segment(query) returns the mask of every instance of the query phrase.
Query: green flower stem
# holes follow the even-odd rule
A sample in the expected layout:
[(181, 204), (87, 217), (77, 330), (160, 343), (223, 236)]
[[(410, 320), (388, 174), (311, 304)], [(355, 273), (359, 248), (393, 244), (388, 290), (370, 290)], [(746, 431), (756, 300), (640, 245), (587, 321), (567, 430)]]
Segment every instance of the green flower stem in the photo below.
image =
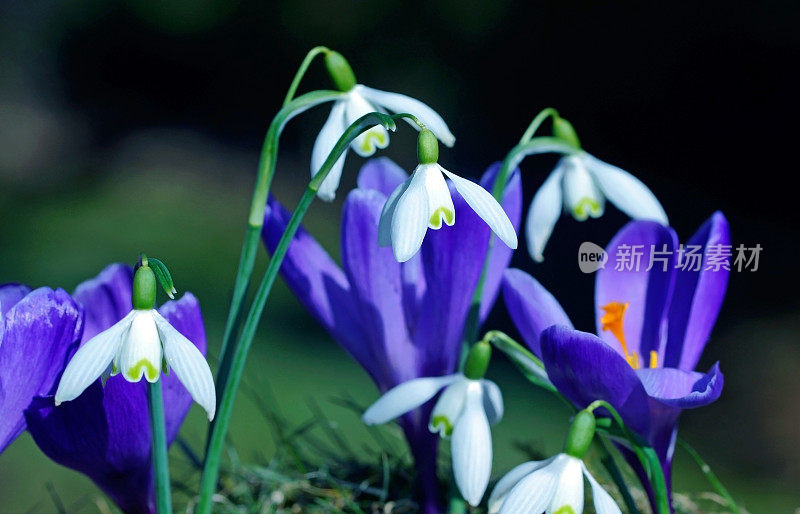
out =
[(661, 465), (657, 455), (652, 447), (643, 443), (640, 438), (635, 435), (627, 428), (619, 414), (613, 406), (604, 400), (596, 400), (589, 405), (586, 410), (592, 411), (597, 408), (605, 408), (610, 414), (621, 430), (623, 435), (631, 444), (631, 448), (634, 452), (645, 470), (653, 490), (656, 502), (656, 507), (658, 514), (671, 514), (669, 502), (668, 491), (665, 479)]
[[(517, 165), (525, 156), (537, 153), (544, 153), (549, 152), (574, 153), (575, 149), (557, 138), (549, 137), (537, 137), (525, 142), (522, 142), (511, 150), (504, 160), (493, 185), (492, 193), (496, 200), (502, 205), (503, 196), (512, 167)], [(479, 320), (480, 306), (492, 249), (495, 243), (496, 236), (491, 233), (486, 255), (481, 273), (473, 295), (464, 332), (462, 354), (462, 364), (469, 346), (476, 341), (479, 328)]]
[(242, 305), (246, 295), (255, 263), (263, 221), (264, 211), (275, 169), (280, 135), (284, 126), (291, 118), (312, 107), (328, 101), (334, 101), (342, 96), (340, 92), (323, 90), (305, 94), (289, 102), (277, 113), (268, 130), (262, 149), (255, 188), (250, 211), (248, 225), (245, 235), (234, 285), (231, 303), (220, 349), (220, 363), (217, 374), (217, 383), (218, 403), (221, 398), (219, 384), (225, 384), (230, 366), (231, 356), (230, 343), (236, 331)]
[(152, 445), (152, 458), (154, 473), (156, 500), (156, 513), (161, 514), (172, 514), (172, 508), (166, 435), (161, 378), (154, 383), (147, 383)]
[(310, 65), (317, 56), (331, 51), (326, 47), (322, 46), (318, 46), (313, 48), (307, 53), (290, 85), (283, 103), (284, 106), (291, 102), (295, 95), (299, 85)]
[(735, 513), (741, 513), (742, 511), (727, 489), (724, 486), (710, 467), (693, 447), (683, 439), (678, 438), (677, 442), (689, 455), (698, 466), (710, 484), (716, 491), (726, 502), (729, 508)]
[(549, 117), (557, 118), (559, 115), (557, 110), (553, 108), (545, 108), (537, 114), (528, 127), (522, 137), (520, 141), (521, 144), (529, 142), (543, 122)]
[(317, 191), (335, 163), (354, 139), (373, 126), (379, 124), (390, 130), (395, 130), (394, 118), (378, 113), (370, 113), (360, 118), (347, 129), (336, 144), (318, 173), (312, 179), (302, 196), (284, 231), (260, 284), (236, 345), (232, 347), (231, 367), (222, 384), (221, 399), (217, 413), (217, 420), (212, 429), (205, 460), (201, 483), (199, 504), (196, 513), (201, 514), (210, 514), (212, 507), (212, 498), (217, 482), (222, 453), (234, 403), (248, 354), (267, 300), (291, 241), (295, 235), (305, 214), (316, 195)]
[(629, 514), (641, 514), (625, 482), (621, 472), (615, 461), (608, 445), (600, 436), (595, 437), (595, 445), (601, 456), (601, 462), (608, 472), (621, 494), (628, 510)]

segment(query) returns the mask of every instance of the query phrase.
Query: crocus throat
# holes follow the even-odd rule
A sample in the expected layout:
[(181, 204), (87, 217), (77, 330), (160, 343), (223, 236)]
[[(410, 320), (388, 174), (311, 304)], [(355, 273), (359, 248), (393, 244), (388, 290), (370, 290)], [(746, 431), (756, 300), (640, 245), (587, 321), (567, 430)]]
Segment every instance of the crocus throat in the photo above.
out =
[[(600, 307), (605, 313), (600, 320), (603, 331), (610, 331), (616, 338), (620, 344), (626, 359), (630, 366), (634, 369), (638, 369), (642, 367), (639, 354), (635, 351), (630, 353), (628, 351), (623, 326), (624, 316), (629, 304), (618, 302), (611, 302)], [(649, 360), (649, 367), (654, 368), (658, 367), (658, 355), (656, 351), (650, 351)]]

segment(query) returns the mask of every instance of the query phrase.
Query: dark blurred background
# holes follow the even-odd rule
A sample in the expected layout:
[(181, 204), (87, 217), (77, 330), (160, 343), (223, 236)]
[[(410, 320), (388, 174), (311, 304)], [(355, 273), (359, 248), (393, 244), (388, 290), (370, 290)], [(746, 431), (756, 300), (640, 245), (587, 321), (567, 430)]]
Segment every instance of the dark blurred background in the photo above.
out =
[[(763, 246), (758, 272), (732, 273), (727, 300), (700, 367), (721, 361), (727, 387), (720, 402), (682, 417), (683, 436), (693, 443), (752, 512), (793, 512), (800, 504), (800, 446), (795, 445), (800, 405), (798, 230), (796, 135), (800, 10), (795, 1), (733, 2), (535, 2), (442, 0), (426, 2), (280, 0), (276, 2), (205, 0), (155, 2), (2, 0), (0, 4), (0, 280), (72, 288), (112, 261), (132, 261), (141, 249), (169, 263), (179, 289), (196, 292), (204, 309), (213, 361), (218, 348), (262, 139), (304, 54), (319, 43), (343, 52), (361, 83), (418, 97), (440, 111), (458, 138), (455, 148), (442, 151), (441, 163), (452, 170), (474, 178), (513, 146), (537, 111), (551, 105), (574, 124), (586, 150), (637, 175), (657, 194), (683, 241), (715, 210), (722, 210), (731, 222), (734, 244)], [(363, 436), (356, 414), (331, 404), (331, 397), (349, 393), (365, 405), (378, 395), (363, 372), (321, 331), (282, 286), (270, 301), (245, 380), (257, 392), (269, 387), (291, 420), (307, 419), (312, 401), (355, 440)], [(534, 265), (523, 247), (513, 263), (531, 272), (557, 296), (580, 329), (593, 330), (593, 277), (579, 273), (574, 257), (581, 241), (607, 242), (627, 218), (610, 206), (602, 219), (581, 223), (562, 217), (540, 265)], [(46, 461), (25, 434), (0, 457), (0, 494), (4, 512), (54, 512), (45, 490), (53, 492), (74, 512), (98, 512), (98, 495), (89, 480)], [(568, 412), (523, 381), (501, 360), (492, 372), (505, 390), (509, 413), (496, 432), (496, 475), (522, 460), (514, 445), (528, 442), (548, 452), (558, 451)], [(283, 202), (293, 207), (307, 178), (311, 146), (328, 110), (319, 107), (289, 124), (283, 136), (274, 191)], [(254, 402), (246, 393), (239, 399), (231, 435), (244, 460), (268, 458), (274, 446)], [(337, 255), (339, 202), (312, 207), (307, 226)], [(526, 159), (523, 165), (526, 205), (556, 160), (549, 156)], [(414, 133), (402, 125), (386, 153), (408, 170), (415, 164)], [(709, 489), (679, 449), (675, 481), (679, 490)], [(206, 429), (201, 415), (193, 411), (182, 434), (199, 448)], [(301, 91), (332, 87), (319, 61), (304, 80)], [(362, 160), (350, 154), (343, 183), (350, 188)], [(500, 305), (487, 326), (513, 330)]]

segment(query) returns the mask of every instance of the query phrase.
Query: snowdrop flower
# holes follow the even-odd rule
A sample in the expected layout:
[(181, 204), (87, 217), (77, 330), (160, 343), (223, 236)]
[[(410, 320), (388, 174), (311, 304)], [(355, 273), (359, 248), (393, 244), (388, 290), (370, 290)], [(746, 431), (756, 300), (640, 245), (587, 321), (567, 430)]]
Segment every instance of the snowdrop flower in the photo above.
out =
[(433, 398), (439, 391), (443, 390), (432, 412), (429, 423), (429, 430), (451, 440), (452, 465), (456, 483), (464, 499), (473, 506), (478, 506), (488, 485), (492, 463), (492, 446), (490, 425), (499, 422), (503, 414), (503, 404), (501, 392), (495, 383), (482, 378), (488, 366), (491, 349), (487, 342), (475, 344), (469, 355), (464, 372), (441, 377), (427, 377), (410, 380), (390, 389), (364, 413), (362, 420), (369, 425), (385, 423), (419, 407)]
[(395, 257), (399, 262), (406, 262), (419, 251), (428, 228), (438, 230), (445, 224), (452, 226), (455, 222), (455, 212), (450, 190), (444, 178), (448, 177), (455, 187), (456, 192), (461, 195), (469, 206), (507, 246), (513, 249), (517, 248), (517, 236), (513, 226), (506, 213), (496, 199), (482, 187), (445, 169), (438, 164), (438, 143), (433, 133), (426, 129), (421, 131), (418, 140), (418, 152), (419, 164), (410, 177), (394, 190), (387, 200), (380, 217), (378, 238), (380, 246), (392, 246)]
[(121, 374), (129, 382), (138, 382), (144, 377), (149, 382), (154, 383), (159, 380), (162, 371), (167, 372), (170, 367), (196, 402), (205, 409), (209, 420), (213, 419), (216, 407), (216, 394), (211, 371), (205, 359), (195, 345), (179, 332), (154, 308), (156, 295), (156, 274), (148, 264), (147, 258), (143, 257), (142, 264), (135, 272), (133, 282), (133, 310), (111, 327), (99, 333), (82, 345), (69, 362), (62, 376), (55, 395), (55, 405), (75, 399), (100, 377)]
[[(579, 141), (572, 126), (567, 120), (556, 116), (553, 121), (555, 137), (572, 147), (572, 151), (563, 156), (535, 195), (528, 213), (526, 223), (526, 235), (529, 251), (536, 262), (543, 262), (543, 250), (562, 211), (570, 212), (577, 221), (583, 221), (590, 217), (597, 218), (603, 214), (606, 199), (633, 219), (656, 221), (666, 226), (668, 219), (660, 203), (654, 195), (643, 183), (628, 172), (600, 160), (581, 149)], [(532, 154), (552, 150), (543, 146), (539, 149), (532, 149)]]
[(563, 453), (544, 461), (533, 461), (522, 464), (513, 469), (498, 482), (489, 499), (489, 512), (504, 514), (540, 514), (544, 512), (578, 514), (583, 511), (584, 501), (584, 477), (589, 481), (593, 494), (595, 510), (598, 514), (612, 514), (621, 512), (614, 500), (592, 476), (582, 461), (575, 457)]
[[(380, 112), (409, 113), (414, 115), (438, 137), (448, 147), (454, 146), (455, 138), (440, 115), (424, 103), (405, 95), (373, 89), (357, 83), (350, 65), (341, 54), (331, 51), (326, 54), (325, 62), (331, 76), (339, 89), (346, 94), (334, 103), (330, 114), (317, 137), (312, 151), (311, 166), (312, 177), (317, 173), (333, 148), (348, 126), (361, 117), (371, 112)], [(384, 127), (377, 125), (360, 135), (352, 142), (351, 148), (362, 157), (372, 156), (378, 148), (386, 148), (389, 143), (389, 135)], [(345, 151), (335, 164), (319, 189), (318, 196), (323, 200), (332, 201), (338, 188), (347, 151)]]
[(535, 514), (549, 513), (578, 514), (583, 513), (584, 499), (584, 477), (588, 480), (592, 489), (595, 511), (599, 514), (616, 514), (621, 512), (614, 500), (588, 471), (581, 458), (588, 448), (594, 435), (595, 419), (591, 412), (585, 410), (578, 413), (570, 429), (564, 452), (544, 461), (533, 461), (522, 464), (508, 472), (496, 485), (489, 499), (488, 506), (490, 514)]

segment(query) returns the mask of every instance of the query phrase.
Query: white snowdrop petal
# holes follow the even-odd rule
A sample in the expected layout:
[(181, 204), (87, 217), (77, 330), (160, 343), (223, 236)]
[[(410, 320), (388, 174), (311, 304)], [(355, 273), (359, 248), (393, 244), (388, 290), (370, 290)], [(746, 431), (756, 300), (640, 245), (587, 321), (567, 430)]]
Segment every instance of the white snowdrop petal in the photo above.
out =
[(58, 386), (55, 397), (55, 405), (72, 400), (78, 396), (105, 372), (121, 345), (125, 334), (129, 328), (135, 311), (132, 311), (121, 320), (106, 330), (96, 335), (84, 343), (74, 355), (66, 367)]
[[(442, 143), (451, 148), (455, 142), (455, 138), (440, 115), (425, 103), (405, 95), (378, 90), (357, 84), (356, 89), (366, 99), (395, 113), (408, 113), (417, 117)], [(409, 120), (406, 120), (413, 126), (418, 129), (417, 125)]]
[(557, 456), (545, 466), (541, 467), (519, 481), (511, 490), (499, 510), (499, 514), (542, 514), (551, 503), (560, 474), (561, 468)]
[(155, 323), (154, 316), (155, 310), (138, 310), (133, 318), (129, 329), (124, 337), (116, 360), (119, 371), (128, 382), (138, 382), (144, 376), (151, 383), (157, 381), (161, 373), (162, 355), (161, 339)]
[(648, 220), (656, 221), (664, 225), (668, 225), (668, 218), (659, 201), (647, 186), (631, 174), (617, 167), (604, 162), (584, 152), (582, 157), (587, 168), (591, 172), (599, 187), (609, 201), (633, 219)]
[(563, 465), (557, 485), (547, 513), (550, 514), (561, 511), (569, 511), (565, 507), (572, 509), (572, 512), (579, 513), (583, 511), (584, 501), (584, 491), (582, 467), (582, 462), (576, 458), (562, 454), (556, 458), (563, 459)]
[(534, 260), (542, 263), (544, 248), (562, 211), (562, 179), (564, 171), (563, 166), (557, 166), (551, 173), (536, 193), (533, 199), (527, 215), (525, 228), (528, 250)]
[(497, 514), (511, 489), (521, 480), (526, 476), (537, 470), (551, 463), (555, 457), (542, 461), (531, 461), (518, 465), (503, 476), (496, 484), (488, 500), (488, 510), (489, 514)]
[(465, 397), (469, 381), (463, 378), (446, 387), (440, 396), (432, 412), (429, 424), (429, 430), (434, 433), (438, 432), (443, 437), (449, 437), (452, 433), (454, 426), (462, 412), (464, 405)]
[(488, 420), (490, 425), (494, 425), (502, 419), (504, 412), (504, 405), (501, 390), (494, 382), (487, 379), (482, 379), (481, 382), (483, 389), (483, 401)]
[(378, 237), (378, 245), (384, 247), (392, 245), (392, 220), (396, 210), (397, 204), (399, 199), (409, 186), (414, 175), (411, 176), (396, 188), (391, 194), (383, 206), (379, 220)]
[(462, 496), (471, 506), (477, 506), (484, 494), (490, 478), (492, 464), (492, 442), (489, 424), (483, 408), (482, 388), (479, 381), (470, 381), (467, 389), (464, 409), (453, 430), (451, 445), (452, 463), (455, 481)]
[(581, 155), (576, 155), (562, 158), (559, 165), (564, 170), (563, 183), (563, 193), (564, 205), (576, 220), (583, 221), (590, 217), (596, 218), (602, 215), (604, 210), (604, 197), (598, 188), (592, 175), (587, 168)]
[[(339, 100), (334, 103), (330, 114), (315, 141), (311, 158), (311, 176), (313, 177), (317, 174), (335, 145), (347, 127), (345, 119), (345, 100)], [(347, 149), (336, 162), (318, 190), (318, 197), (326, 201), (332, 201), (338, 188), (347, 152)]]
[(435, 396), (440, 390), (458, 379), (460, 375), (448, 375), (441, 377), (426, 377), (414, 379), (404, 382), (387, 391), (371, 406), (365, 412), (362, 417), (363, 422), (369, 425), (381, 424), (392, 420), (420, 406)]
[(472, 209), (484, 220), (495, 234), (508, 246), (513, 249), (517, 249), (517, 235), (510, 220), (502, 207), (493, 196), (480, 185), (439, 167), (442, 172), (453, 182), (458, 192)]
[(425, 174), (420, 172), (420, 166), (414, 172), (406, 189), (398, 199), (391, 222), (391, 239), (393, 251), (397, 261), (404, 262), (408, 260), (418, 252), (421, 246), (428, 227), (429, 216), (428, 207), (428, 197), (425, 185)]
[(455, 209), (450, 192), (439, 166), (434, 164), (419, 165), (419, 173), (424, 173), (425, 179), (425, 186), (428, 198), (428, 227), (434, 229), (440, 229), (443, 223), (452, 226), (455, 222)]
[(213, 420), (216, 410), (216, 393), (212, 373), (205, 358), (195, 345), (184, 336), (156, 311), (154, 311), (155, 320), (162, 339), (166, 360), (169, 366), (193, 398), (206, 412), (209, 420)]
[[(386, 148), (389, 143), (389, 135), (387, 130), (381, 125), (375, 125), (355, 138), (351, 144), (354, 151), (363, 157), (368, 157), (374, 154), (378, 148)], [(349, 126), (361, 117), (372, 112), (383, 112), (380, 108), (372, 105), (355, 89), (348, 93), (345, 112), (346, 122), (346, 126)]]
[(583, 473), (589, 482), (592, 490), (593, 501), (595, 508), (596, 514), (621, 514), (620, 508), (611, 496), (597, 481), (591, 474), (583, 463), (581, 463)]

